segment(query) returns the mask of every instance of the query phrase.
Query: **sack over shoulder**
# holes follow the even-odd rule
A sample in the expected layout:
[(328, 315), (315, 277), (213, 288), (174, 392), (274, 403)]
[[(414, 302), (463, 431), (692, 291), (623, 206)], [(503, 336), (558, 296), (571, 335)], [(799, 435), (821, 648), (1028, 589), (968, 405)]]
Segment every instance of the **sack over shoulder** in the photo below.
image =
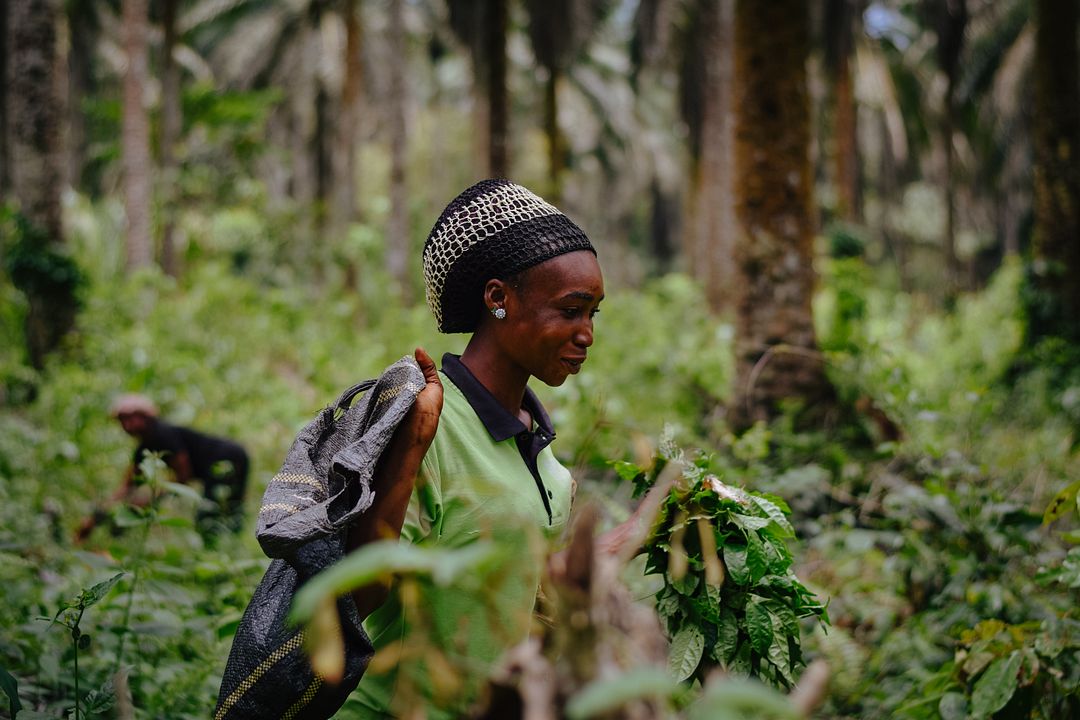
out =
[[(346, 531), (350, 523), (371, 506), (374, 498), (371, 484), (378, 459), (426, 383), (413, 357), (406, 356), (389, 367), (377, 380), (368, 380), (347, 390), (298, 434), (281, 468), (266, 488), (259, 513), (256, 534), (263, 549), (273, 559), (249, 602), (235, 635), (219, 693), (214, 720), (281, 718), (315, 720), (333, 716), (357, 685), (370, 660), (373, 649), (351, 597), (341, 597), (337, 601), (346, 653), (343, 681), (331, 686), (314, 674), (303, 647), (305, 630), (289, 625), (287, 618), (295, 592), (315, 574), (344, 557)], [(353, 406), (353, 399), (366, 391), (362, 399)]]

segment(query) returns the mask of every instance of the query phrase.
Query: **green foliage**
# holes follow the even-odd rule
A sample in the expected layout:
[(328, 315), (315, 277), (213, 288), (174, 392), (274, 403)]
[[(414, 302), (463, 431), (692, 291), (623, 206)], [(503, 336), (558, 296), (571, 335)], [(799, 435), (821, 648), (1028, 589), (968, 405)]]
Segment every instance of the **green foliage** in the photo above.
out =
[[(828, 623), (825, 608), (791, 571), (792, 556), (787, 543), (794, 535), (788, 506), (779, 498), (727, 485), (714, 473), (723, 472), (724, 466), (703, 453), (689, 463), (672, 443), (666, 441), (650, 472), (620, 466), (624, 477), (630, 476), (641, 490), (657, 478), (659, 471), (672, 463), (680, 466), (680, 476), (665, 500), (646, 546), (646, 573), (662, 574), (665, 583), (656, 597), (656, 607), (672, 641), (668, 667), (677, 680), (702, 679), (711, 667), (719, 666), (736, 674), (756, 677), (778, 687), (793, 687), (797, 669), (802, 665), (801, 618), (817, 618)], [(750, 431), (735, 451), (749, 457), (761, 452), (758, 431)]]

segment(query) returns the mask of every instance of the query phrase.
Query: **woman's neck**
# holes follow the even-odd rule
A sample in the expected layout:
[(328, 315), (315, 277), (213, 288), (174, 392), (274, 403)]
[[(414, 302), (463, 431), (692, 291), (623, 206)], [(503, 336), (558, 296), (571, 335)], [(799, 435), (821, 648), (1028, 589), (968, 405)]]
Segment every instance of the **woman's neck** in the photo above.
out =
[(476, 378), (494, 397), (498, 402), (516, 417), (528, 416), (522, 407), (525, 390), (529, 377), (527, 373), (498, 350), (495, 346), (487, 342), (477, 332), (470, 340), (461, 357), (461, 361)]

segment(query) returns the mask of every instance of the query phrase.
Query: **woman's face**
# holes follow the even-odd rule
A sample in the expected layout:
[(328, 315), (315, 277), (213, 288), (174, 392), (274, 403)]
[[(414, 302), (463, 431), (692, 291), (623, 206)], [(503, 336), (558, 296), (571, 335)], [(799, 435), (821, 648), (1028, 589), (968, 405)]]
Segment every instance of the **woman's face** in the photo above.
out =
[(569, 375), (578, 373), (593, 342), (593, 319), (604, 296), (603, 278), (596, 256), (591, 252), (582, 250), (560, 255), (531, 268), (523, 274), (517, 286), (507, 286), (504, 305), (507, 312), (506, 319), (497, 322), (503, 349), (515, 362), (532, 376), (551, 386), (560, 386)]

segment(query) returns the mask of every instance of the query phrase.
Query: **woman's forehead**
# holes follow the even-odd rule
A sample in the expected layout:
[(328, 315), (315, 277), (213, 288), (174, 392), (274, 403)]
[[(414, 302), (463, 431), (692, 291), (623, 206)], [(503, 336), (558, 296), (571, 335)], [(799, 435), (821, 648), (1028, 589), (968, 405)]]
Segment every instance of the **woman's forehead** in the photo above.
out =
[(554, 257), (527, 270), (524, 277), (528, 286), (553, 294), (568, 293), (577, 295), (581, 300), (591, 295), (592, 299), (600, 299), (604, 295), (602, 271), (595, 255), (589, 251), (576, 251)]

